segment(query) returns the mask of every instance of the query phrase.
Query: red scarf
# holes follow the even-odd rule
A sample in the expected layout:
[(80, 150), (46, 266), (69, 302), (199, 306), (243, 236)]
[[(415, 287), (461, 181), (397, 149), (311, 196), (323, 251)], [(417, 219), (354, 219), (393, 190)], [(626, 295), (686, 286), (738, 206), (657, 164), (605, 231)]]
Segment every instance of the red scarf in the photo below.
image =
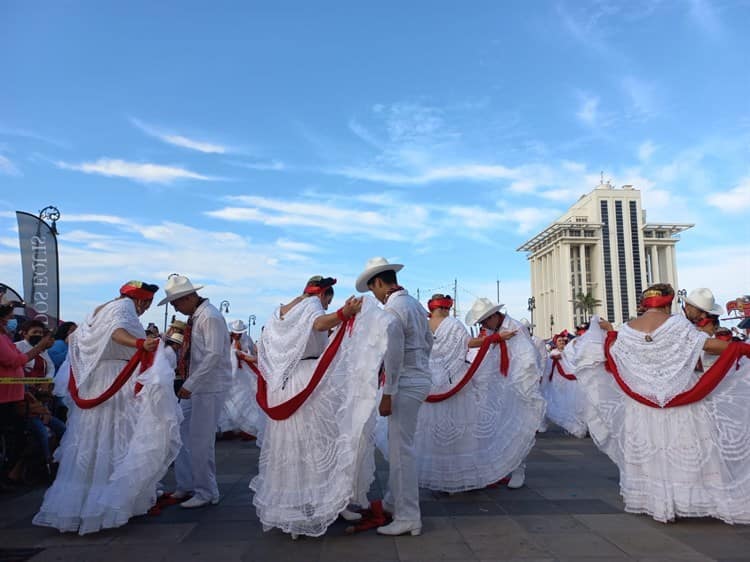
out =
[(700, 401), (713, 391), (723, 379), (732, 367), (736, 365), (741, 357), (750, 357), (750, 344), (738, 342), (732, 342), (719, 357), (712, 367), (707, 370), (693, 387), (675, 396), (666, 404), (662, 406), (633, 391), (621, 377), (611, 353), (610, 349), (617, 338), (617, 331), (611, 331), (607, 333), (604, 347), (606, 362), (606, 369), (610, 372), (621, 389), (630, 397), (640, 403), (653, 408), (668, 408), (687, 405)]
[(576, 375), (566, 373), (562, 365), (562, 361), (560, 356), (551, 356), (552, 364), (549, 375), (549, 380), (552, 381), (555, 370), (557, 371), (559, 375), (568, 380), (577, 380)]

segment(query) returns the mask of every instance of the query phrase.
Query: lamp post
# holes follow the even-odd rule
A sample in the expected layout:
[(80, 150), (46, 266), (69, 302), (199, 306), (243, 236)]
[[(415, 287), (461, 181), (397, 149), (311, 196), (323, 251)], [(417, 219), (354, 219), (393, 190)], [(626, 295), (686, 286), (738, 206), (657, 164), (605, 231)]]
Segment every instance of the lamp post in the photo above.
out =
[[(169, 307), (169, 303), (165, 303), (164, 329), (163, 332), (165, 333), (167, 332), (168, 314)], [(168, 277), (167, 279), (170, 279), (174, 277), (180, 275), (177, 273), (171, 273)]]
[(677, 291), (678, 301), (678, 303), (681, 309), (684, 306), (687, 295), (687, 290), (685, 289), (681, 289)]
[(535, 299), (533, 296), (528, 299), (528, 310), (530, 313), (530, 332), (533, 336), (534, 321)]
[(551, 335), (555, 334), (554, 333), (554, 318), (553, 314), (550, 314), (550, 325)]
[(220, 302), (220, 311), (225, 314), (228, 314), (230, 310), (230, 303), (228, 300), (224, 300)]
[(251, 330), (250, 326), (255, 326), (256, 322), (256, 315), (252, 314), (251, 314), (248, 319), (248, 332), (252, 331)]
[(60, 218), (61, 214), (59, 210), (55, 207), (50, 205), (40, 210), (39, 215), (39, 219), (47, 221), (51, 221), (50, 229), (56, 237), (59, 233), (56, 227), (56, 223)]

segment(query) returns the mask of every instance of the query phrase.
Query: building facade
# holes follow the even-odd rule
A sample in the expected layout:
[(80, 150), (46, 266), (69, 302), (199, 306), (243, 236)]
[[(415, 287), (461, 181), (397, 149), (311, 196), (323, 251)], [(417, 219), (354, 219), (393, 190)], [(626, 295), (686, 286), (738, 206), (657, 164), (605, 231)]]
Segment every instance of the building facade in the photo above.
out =
[(692, 224), (663, 223), (653, 224), (646, 222), (646, 212), (641, 208), (641, 192), (628, 185), (618, 189), (603, 181), (597, 188), (582, 197), (559, 219), (519, 247), (517, 251), (525, 251), (530, 264), (532, 298), (528, 300), (537, 336), (548, 337), (565, 329), (571, 330), (587, 320), (590, 314), (580, 303), (582, 295), (598, 303), (592, 311), (618, 325), (636, 316), (640, 293), (649, 285), (655, 283), (670, 283), (677, 291), (676, 244), (682, 231), (692, 228)]

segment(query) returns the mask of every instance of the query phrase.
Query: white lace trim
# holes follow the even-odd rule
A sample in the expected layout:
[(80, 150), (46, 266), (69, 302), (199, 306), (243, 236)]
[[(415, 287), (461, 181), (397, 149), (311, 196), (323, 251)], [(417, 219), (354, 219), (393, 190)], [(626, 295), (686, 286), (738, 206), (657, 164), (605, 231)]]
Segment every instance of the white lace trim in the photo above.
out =
[(686, 390), (690, 385), (693, 378), (695, 365), (700, 357), (707, 335), (697, 330), (682, 316), (674, 315), (648, 336), (651, 341), (647, 340), (645, 333), (635, 330), (627, 325), (623, 325), (611, 350), (611, 354), (616, 362), (620, 375), (626, 384), (634, 391), (663, 406), (676, 395)]
[(266, 323), (258, 345), (258, 355), (260, 369), (271, 390), (277, 390), (285, 384), (302, 358), (309, 340), (313, 334), (313, 325), (315, 318), (324, 314), (324, 310), (319, 299), (310, 297), (295, 305), (282, 319), (280, 315), (280, 308), (276, 309), (271, 317)]
[(469, 365), (466, 361), (466, 356), (468, 348), (469, 335), (465, 327), (457, 319), (448, 317), (441, 322), (434, 334), (435, 338), (429, 360), (432, 377), (432, 388), (431, 393), (444, 392), (459, 382), (468, 369)]
[(139, 320), (133, 300), (126, 298), (121, 298), (110, 302), (104, 305), (95, 313), (91, 313), (72, 335), (69, 350), (70, 360), (78, 388), (82, 388), (108, 348), (112, 335), (118, 328), (122, 328), (136, 338), (145, 338), (145, 331)]

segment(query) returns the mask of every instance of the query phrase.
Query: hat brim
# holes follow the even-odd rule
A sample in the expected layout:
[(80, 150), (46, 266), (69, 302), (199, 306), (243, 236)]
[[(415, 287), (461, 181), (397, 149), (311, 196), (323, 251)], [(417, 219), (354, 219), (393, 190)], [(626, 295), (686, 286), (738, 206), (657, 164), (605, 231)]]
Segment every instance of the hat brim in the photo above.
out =
[(685, 298), (685, 303), (689, 304), (694, 307), (704, 312), (711, 315), (720, 315), (724, 313), (724, 309), (719, 304), (715, 303), (713, 307), (709, 310), (707, 310), (693, 301), (688, 298)]
[(467, 315), (467, 325), (473, 325), (481, 322), (502, 309), (506, 305), (502, 304), (493, 306), (474, 319), (474, 314), (471, 310)]
[(403, 264), (384, 264), (370, 268), (361, 273), (358, 277), (355, 286), (356, 290), (361, 293), (365, 293), (369, 290), (367, 284), (370, 279), (382, 272), (389, 271), (399, 272), (404, 267)]
[(240, 329), (232, 328), (230, 326), (229, 330), (230, 332), (240, 334), (244, 333), (247, 331), (247, 327), (245, 326)]
[(204, 287), (199, 285), (194, 287), (173, 293), (168, 295), (159, 302), (157, 306), (160, 306), (173, 301), (177, 299), (195, 292), (203, 288)]

